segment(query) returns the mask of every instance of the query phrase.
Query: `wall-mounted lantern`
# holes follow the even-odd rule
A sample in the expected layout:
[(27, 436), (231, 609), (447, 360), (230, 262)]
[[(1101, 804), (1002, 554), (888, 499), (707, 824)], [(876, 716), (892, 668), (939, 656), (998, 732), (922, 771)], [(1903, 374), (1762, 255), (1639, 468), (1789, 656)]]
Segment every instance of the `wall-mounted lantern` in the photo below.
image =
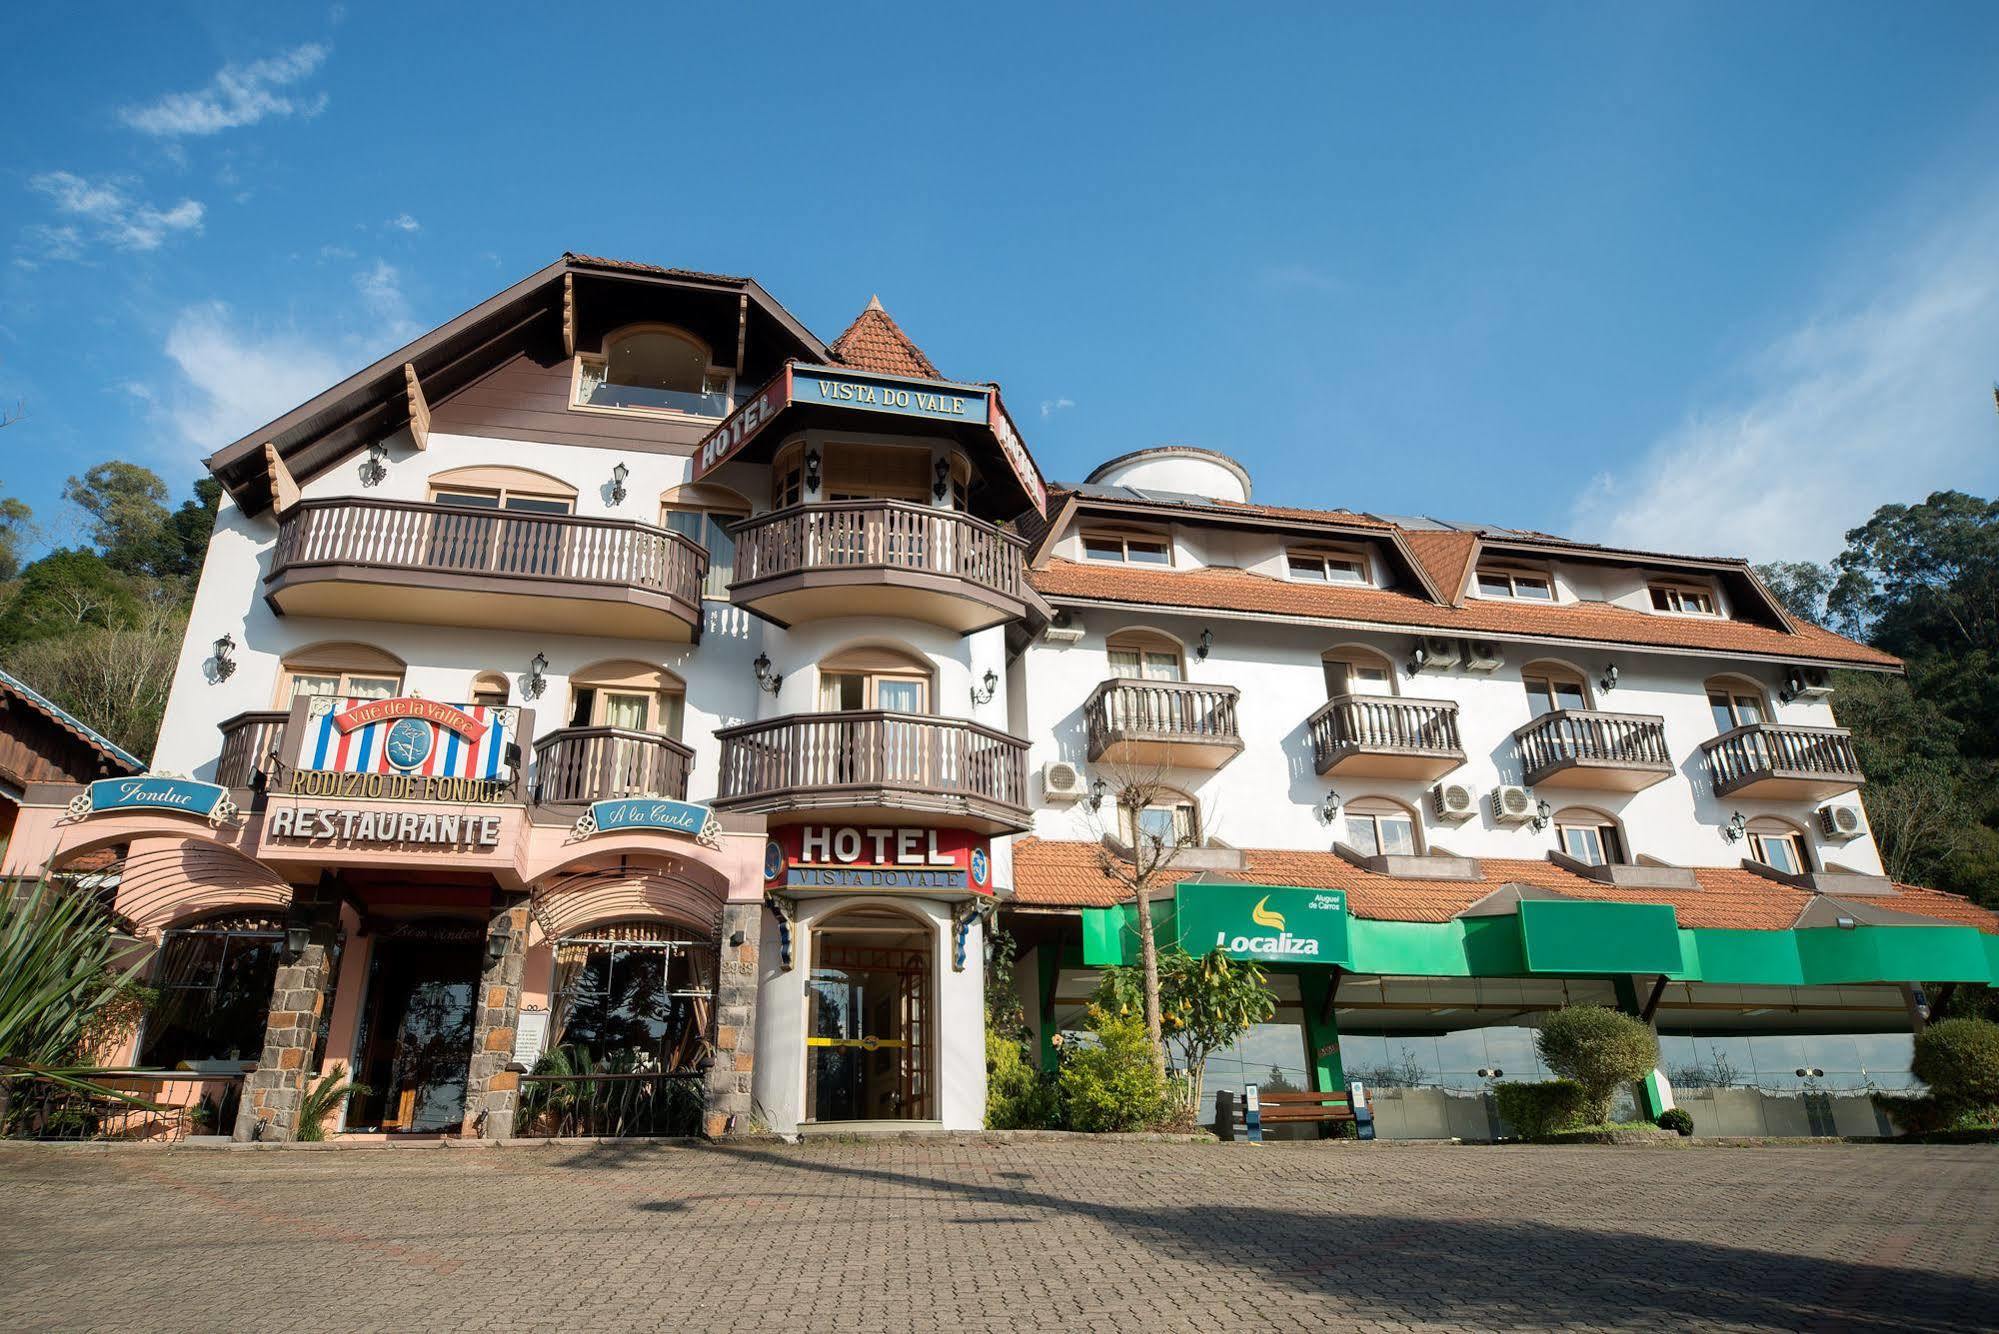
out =
[(360, 477), (364, 486), (371, 487), (377, 485), (385, 479), (387, 474), (387, 447), (380, 442), (375, 442), (368, 447), (368, 456), (363, 462), (360, 469)]
[(488, 932), (487, 941), (487, 952), (489, 961), (496, 963), (504, 959), (508, 951), (511, 939), (511, 929), (505, 918), (495, 922)]
[(804, 482), (806, 491), (815, 493), (820, 489), (821, 479), (821, 454), (816, 448), (808, 448), (804, 456), (805, 472)]
[(1335, 821), (1342, 806), (1343, 800), (1337, 790), (1329, 789), (1318, 810), (1319, 815), (1323, 823), (1330, 825)]
[(225, 681), (232, 676), (237, 666), (233, 656), (236, 644), (232, 634), (225, 633), (213, 642), (214, 677), (217, 682)]
[(1735, 811), (1723, 828), (1722, 832), (1725, 839), (1731, 843), (1739, 841), (1745, 836), (1747, 823), (1746, 819), (1740, 811)]
[(523, 683), (523, 694), (530, 699), (539, 699), (546, 687), (546, 671), (550, 663), (543, 653), (537, 652), (531, 660), (526, 677)]
[(1211, 629), (1204, 627), (1200, 633), (1196, 650), (1196, 656), (1198, 660), (1205, 661), (1209, 656), (1212, 646), (1214, 637)]
[(988, 669), (982, 677), (982, 686), (973, 686), (970, 692), (972, 703), (976, 706), (981, 706), (991, 702), (995, 695), (999, 681), (995, 671)]
[(1607, 665), (1604, 674), (1599, 681), (1600, 688), (1606, 693), (1615, 691), (1619, 682), (1619, 669), (1614, 662)]
[(771, 661), (767, 655), (760, 652), (752, 664), (758, 688), (766, 693), (775, 695), (781, 687), (782, 674), (774, 672)]
[(1108, 793), (1108, 784), (1100, 777), (1092, 781), (1088, 798), (1088, 805), (1092, 811), (1098, 811)]
[(950, 460), (940, 457), (934, 465), (935, 477), (932, 493), (935, 500), (941, 502), (949, 492)]
[(615, 506), (623, 503), (627, 496), (626, 482), (629, 475), (629, 469), (621, 459), (612, 469), (612, 483), (609, 495), (611, 504)]
[(1531, 823), (1531, 828), (1537, 832), (1546, 829), (1552, 820), (1553, 808), (1547, 800), (1543, 799), (1536, 802), (1535, 815)]

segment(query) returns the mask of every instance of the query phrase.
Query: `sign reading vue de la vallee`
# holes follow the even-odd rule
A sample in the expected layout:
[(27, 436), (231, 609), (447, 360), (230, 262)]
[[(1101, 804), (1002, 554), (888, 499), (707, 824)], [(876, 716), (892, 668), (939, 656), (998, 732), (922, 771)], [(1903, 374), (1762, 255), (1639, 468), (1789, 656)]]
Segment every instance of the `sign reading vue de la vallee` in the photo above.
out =
[(509, 706), (458, 705), (411, 696), (382, 699), (312, 697), (293, 763), (284, 773), (282, 792), (298, 796), (493, 804), (510, 800), (521, 710)]
[(992, 894), (989, 840), (963, 830), (921, 828), (803, 825), (771, 830), (764, 870), (767, 889), (885, 891)]

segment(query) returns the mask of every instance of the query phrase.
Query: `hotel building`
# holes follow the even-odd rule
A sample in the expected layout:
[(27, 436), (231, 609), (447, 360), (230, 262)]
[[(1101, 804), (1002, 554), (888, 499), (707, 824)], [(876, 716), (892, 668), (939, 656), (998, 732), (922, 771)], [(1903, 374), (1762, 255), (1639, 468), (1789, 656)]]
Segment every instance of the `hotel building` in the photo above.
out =
[(150, 952), (159, 999), (122, 1058), (203, 1077), (238, 1138), (291, 1138), (309, 1081), (339, 1064), (368, 1085), (335, 1128), (349, 1134), (733, 1133), (982, 1126), (984, 965), (995, 922), (1019, 944), (1014, 981), (1050, 1063), (1102, 965), (1130, 954), (1129, 907), (1103, 865), (1154, 839), (1174, 850), (1152, 890), (1169, 938), (1264, 960), (1279, 1009), (1210, 1070), (1211, 1083), (1370, 1084), (1387, 1134), (1489, 1134), (1493, 1081), (1534, 1077), (1534, 1014), (1592, 999), (1644, 1016), (1667, 1052), (1648, 1093), (1766, 1129), (1873, 1129), (1877, 1112), (1841, 1091), (1903, 1086), (1928, 987), (1999, 977), (1999, 921), (1967, 901), (1884, 878), (1828, 672), (1897, 670), (1893, 658), (1790, 617), (1741, 561), (1629, 551), (1506, 529), (1261, 503), (1238, 463), (1203, 448), (1163, 447), (1117, 457), (1072, 486), (1045, 482), (994, 384), (940, 371), (876, 302), (824, 343), (753, 280), (569, 255), (211, 457), (226, 490), (151, 774), (107, 783), (28, 786), (3, 870), (28, 876), (95, 858), (120, 925)]

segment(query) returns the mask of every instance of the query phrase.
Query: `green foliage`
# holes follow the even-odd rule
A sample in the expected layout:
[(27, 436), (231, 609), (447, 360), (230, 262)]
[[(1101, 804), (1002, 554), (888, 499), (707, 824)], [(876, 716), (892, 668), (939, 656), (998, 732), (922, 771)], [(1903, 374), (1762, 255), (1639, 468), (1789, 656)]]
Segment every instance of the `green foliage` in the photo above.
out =
[(21, 551), (32, 517), (32, 510), (27, 504), (13, 497), (0, 498), (0, 580), (11, 580), (19, 573), (21, 566)]
[[(1275, 1011), (1275, 1002), (1266, 985), (1264, 971), (1253, 961), (1235, 961), (1218, 951), (1196, 956), (1177, 946), (1161, 951), (1158, 957), (1162, 1032), (1167, 1045), (1176, 1052), (1188, 1086), (1197, 1095), (1205, 1075), (1205, 1065), (1214, 1051), (1230, 1045), (1255, 1025), (1267, 1021)], [(1142, 1014), (1142, 973), (1136, 965), (1122, 965), (1104, 969), (1096, 999), (1100, 1006), (1121, 1014)]]
[(1694, 1122), (1690, 1113), (1683, 1108), (1675, 1107), (1663, 1111), (1658, 1117), (1656, 1123), (1660, 1128), (1672, 1130), (1684, 1137), (1691, 1136), (1694, 1129)]
[(1523, 1139), (1533, 1139), (1581, 1125), (1588, 1119), (1586, 1092), (1580, 1084), (1570, 1078), (1541, 1082), (1501, 1082), (1493, 1088), (1498, 1115)]
[(1648, 1026), (1635, 1018), (1601, 1006), (1577, 1004), (1545, 1016), (1535, 1041), (1543, 1063), (1559, 1077), (1575, 1081), (1583, 1090), (1585, 1115), (1592, 1124), (1608, 1121), (1611, 1104), (1619, 1087), (1642, 1077), (1656, 1066), (1659, 1058), (1657, 1039)]
[(985, 972), (985, 1006), (987, 1027), (1015, 1039), (1023, 1037), (1029, 1032), (1025, 1011), (1015, 983), (1015, 965), (1018, 953), (1017, 943), (1010, 934), (995, 923), (990, 930), (990, 956)]
[(1142, 1017), (1091, 1006), (1088, 1020), (1098, 1039), (1093, 1046), (1078, 1045), (1065, 1053), (1058, 1082), (1071, 1129), (1097, 1133), (1142, 1130), (1158, 1124), (1168, 1113), (1166, 1087), (1154, 1064), (1153, 1051)]
[(165, 506), (168, 490), (157, 474), (140, 465), (115, 460), (95, 465), (82, 478), (70, 477), (64, 488), (64, 498), (79, 506), (90, 517), (90, 539), (110, 567), (126, 574), (148, 574), (158, 558), (168, 513)]
[(135, 624), (140, 616), (141, 598), (99, 555), (83, 550), (56, 550), (27, 566), (0, 616), (0, 637), (12, 644), (70, 635), (93, 628), (124, 628)]
[(1931, 1024), (1916, 1038), (1912, 1070), (1942, 1105), (1959, 1107), (1999, 1105), (1999, 1024), (1972, 1018), (1945, 1019)]
[(296, 1139), (305, 1142), (319, 1142), (325, 1139), (326, 1122), (336, 1114), (351, 1095), (367, 1095), (371, 1090), (367, 1084), (347, 1080), (347, 1067), (337, 1062), (331, 1070), (310, 1087), (302, 1097)]
[(1038, 1069), (1022, 1040), (1003, 1034), (989, 1026), (985, 1035), (988, 1082), (987, 1129), (1057, 1129), (1062, 1122), (1059, 1092), (1055, 1078)]

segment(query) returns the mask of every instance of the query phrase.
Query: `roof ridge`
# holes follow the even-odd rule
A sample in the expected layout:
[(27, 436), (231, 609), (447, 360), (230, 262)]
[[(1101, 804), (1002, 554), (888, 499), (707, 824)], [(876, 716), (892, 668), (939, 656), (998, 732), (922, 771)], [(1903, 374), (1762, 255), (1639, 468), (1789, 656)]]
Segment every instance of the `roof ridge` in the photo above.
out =
[(941, 380), (947, 378), (889, 314), (876, 294), (842, 333), (829, 343), (829, 351), (843, 363), (874, 372)]

